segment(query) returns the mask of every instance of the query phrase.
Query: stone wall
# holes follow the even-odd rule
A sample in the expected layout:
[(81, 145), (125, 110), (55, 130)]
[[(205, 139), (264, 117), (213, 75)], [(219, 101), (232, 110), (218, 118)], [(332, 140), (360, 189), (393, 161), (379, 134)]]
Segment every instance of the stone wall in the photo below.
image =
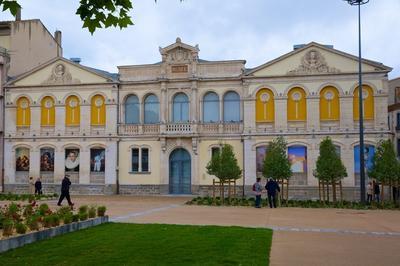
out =
[[(116, 194), (116, 185), (89, 184), (73, 184), (70, 188), (70, 195), (109, 195)], [(29, 188), (28, 184), (5, 184), (4, 189), (5, 193), (25, 194), (29, 193)], [(51, 194), (55, 193), (60, 194), (61, 192), (61, 184), (43, 184), (43, 194)]]

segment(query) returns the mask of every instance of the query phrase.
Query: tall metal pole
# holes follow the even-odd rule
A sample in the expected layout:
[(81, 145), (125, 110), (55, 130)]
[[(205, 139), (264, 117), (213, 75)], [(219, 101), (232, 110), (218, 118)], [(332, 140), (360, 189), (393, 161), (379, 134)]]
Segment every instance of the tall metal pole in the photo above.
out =
[(361, 41), (361, 2), (358, 5), (358, 20), (359, 42), (359, 87), (358, 85), (359, 93), (359, 126), (360, 150), (359, 148), (360, 156), (360, 200), (362, 204), (365, 204), (365, 194), (366, 190), (365, 185), (365, 169), (364, 146), (364, 139), (363, 116), (363, 106), (362, 75)]

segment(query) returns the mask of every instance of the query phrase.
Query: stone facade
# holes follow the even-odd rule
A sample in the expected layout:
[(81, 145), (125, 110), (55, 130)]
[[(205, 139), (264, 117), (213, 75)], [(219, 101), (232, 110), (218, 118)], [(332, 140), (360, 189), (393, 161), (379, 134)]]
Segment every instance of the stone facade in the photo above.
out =
[(392, 135), (392, 139), (398, 158), (400, 155), (400, 78), (396, 78), (389, 81), (388, 109), (389, 117), (388, 121), (389, 125)]
[[(253, 69), (245, 69), (245, 60), (207, 61), (199, 58), (199, 45), (193, 46), (184, 43), (178, 38), (175, 43), (160, 49), (161, 62), (155, 64), (119, 66), (119, 80), (110, 80), (91, 70), (60, 58), (26, 74), (6, 86), (6, 117), (10, 122), (6, 129), (6, 179), (11, 188), (16, 184), (15, 149), (19, 147), (29, 148), (31, 164), (29, 175), (40, 175), (38, 158), (41, 147), (53, 145), (55, 152), (54, 182), (57, 183), (64, 173), (65, 150), (69, 147), (79, 148), (81, 152), (81, 167), (74, 187), (81, 192), (91, 188), (93, 182), (98, 183), (99, 176), (90, 176), (90, 149), (99, 146), (104, 147), (106, 164), (104, 187), (103, 192), (116, 190), (122, 194), (184, 194), (211, 195), (213, 178), (206, 173), (206, 166), (212, 155), (224, 144), (231, 144), (244, 176), (237, 181), (237, 193), (251, 194), (251, 188), (256, 176), (260, 175), (256, 165), (265, 154), (265, 145), (278, 136), (284, 136), (288, 143), (290, 156), (295, 173), (290, 181), (290, 197), (303, 198), (318, 198), (317, 181), (312, 174), (319, 151), (319, 142), (329, 135), (339, 150), (348, 173), (343, 182), (346, 198), (353, 199), (357, 197), (358, 183), (355, 149), (358, 144), (358, 123), (355, 109), (358, 80), (358, 65), (356, 57), (317, 43), (311, 43)], [(366, 117), (365, 124), (365, 140), (372, 148), (379, 140), (390, 136), (387, 120), (388, 79), (386, 74), (392, 69), (376, 62), (363, 60)], [(48, 94), (56, 99), (56, 120), (53, 132), (44, 131), (37, 119), (40, 115), (40, 100)], [(75, 94), (82, 101), (80, 128), (72, 133), (65, 125), (66, 96)], [(100, 93), (106, 100), (106, 124), (101, 128), (90, 126), (91, 98)], [(16, 125), (16, 116), (20, 111), (18, 97), (28, 97), (31, 102), (32, 121), (28, 132)], [(67, 75), (61, 79), (54, 76), (57, 70)], [(68, 70), (56, 67), (61, 61)], [(99, 193), (103, 190), (92, 189)]]

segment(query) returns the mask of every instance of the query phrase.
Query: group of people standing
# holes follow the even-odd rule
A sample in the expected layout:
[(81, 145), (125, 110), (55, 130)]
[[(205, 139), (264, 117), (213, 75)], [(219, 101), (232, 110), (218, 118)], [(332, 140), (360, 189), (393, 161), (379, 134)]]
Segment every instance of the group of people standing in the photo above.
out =
[(379, 183), (374, 180), (369, 182), (367, 188), (367, 203), (370, 204), (374, 201), (378, 203), (380, 202), (380, 188)]
[(43, 194), (42, 189), (42, 183), (40, 178), (37, 178), (35, 182), (33, 178), (34, 177), (29, 177), (29, 190), (30, 194), (40, 195)]
[(256, 178), (256, 181), (253, 186), (253, 191), (256, 197), (255, 206), (257, 208), (261, 208), (261, 197), (263, 192), (266, 191), (270, 208), (276, 208), (277, 204), (277, 195), (280, 191), (280, 189), (279, 185), (274, 179), (270, 178), (268, 180), (265, 186), (265, 191), (261, 183), (261, 178), (257, 177), (259, 178)]

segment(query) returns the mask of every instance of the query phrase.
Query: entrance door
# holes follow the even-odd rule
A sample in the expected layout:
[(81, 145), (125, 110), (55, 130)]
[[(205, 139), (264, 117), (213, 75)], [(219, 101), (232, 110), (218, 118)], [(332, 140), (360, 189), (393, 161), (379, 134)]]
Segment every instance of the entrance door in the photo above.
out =
[(175, 149), (170, 155), (169, 162), (169, 192), (172, 194), (191, 194), (191, 161), (190, 154), (184, 149)]

